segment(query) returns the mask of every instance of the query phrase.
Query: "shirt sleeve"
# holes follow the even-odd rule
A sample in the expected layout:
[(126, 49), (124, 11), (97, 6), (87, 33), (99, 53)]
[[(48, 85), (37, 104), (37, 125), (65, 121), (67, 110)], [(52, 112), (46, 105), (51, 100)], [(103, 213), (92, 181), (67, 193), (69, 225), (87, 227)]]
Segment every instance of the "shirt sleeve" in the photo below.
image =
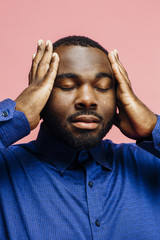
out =
[(140, 141), (137, 145), (149, 152), (156, 156), (156, 157), (160, 158), (160, 116), (157, 115), (157, 122), (155, 127), (152, 133), (152, 141)]
[(6, 148), (17, 141), (24, 137), (30, 133), (30, 126), (26, 117), (24, 113), (16, 110), (15, 109), (16, 104), (13, 100), (9, 99), (3, 100), (5, 101), (0, 102), (0, 149)]

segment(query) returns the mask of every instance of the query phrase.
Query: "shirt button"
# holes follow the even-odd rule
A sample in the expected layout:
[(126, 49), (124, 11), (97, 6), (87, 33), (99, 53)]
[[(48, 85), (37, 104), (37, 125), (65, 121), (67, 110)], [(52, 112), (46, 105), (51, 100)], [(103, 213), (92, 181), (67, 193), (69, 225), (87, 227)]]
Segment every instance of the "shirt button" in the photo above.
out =
[(3, 117), (7, 117), (8, 116), (8, 112), (7, 111), (3, 111), (2, 114)]
[(93, 186), (93, 182), (91, 181), (89, 181), (88, 184), (90, 188)]
[(100, 227), (100, 223), (97, 219), (95, 222), (95, 225), (98, 227)]

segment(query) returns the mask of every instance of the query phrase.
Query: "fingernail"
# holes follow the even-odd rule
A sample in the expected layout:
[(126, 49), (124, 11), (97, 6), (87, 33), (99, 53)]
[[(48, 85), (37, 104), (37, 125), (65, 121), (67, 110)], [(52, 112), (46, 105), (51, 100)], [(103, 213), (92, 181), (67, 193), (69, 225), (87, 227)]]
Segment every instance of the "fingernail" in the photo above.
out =
[(43, 40), (41, 38), (39, 41), (38, 39), (38, 44), (36, 45), (40, 46), (43, 42)]
[(46, 42), (46, 46), (51, 46), (51, 44), (52, 44), (50, 40), (47, 40)]
[(52, 55), (53, 58), (55, 59), (56, 58), (59, 62), (60, 59), (57, 53), (55, 51)]
[(35, 52), (32, 56), (32, 59), (34, 59), (36, 55), (36, 54)]
[(57, 56), (57, 53), (54, 52), (52, 56), (55, 57)]

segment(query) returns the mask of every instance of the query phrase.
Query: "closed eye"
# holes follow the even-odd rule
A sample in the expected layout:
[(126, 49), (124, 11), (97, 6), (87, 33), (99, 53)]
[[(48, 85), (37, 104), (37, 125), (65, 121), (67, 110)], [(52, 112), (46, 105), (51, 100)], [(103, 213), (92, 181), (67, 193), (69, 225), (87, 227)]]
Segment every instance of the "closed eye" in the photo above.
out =
[(58, 87), (64, 91), (70, 91), (76, 88), (76, 86), (68, 87), (70, 86), (60, 86)]
[(109, 89), (111, 88), (104, 88), (94, 87), (95, 89), (101, 92), (105, 92)]
[(95, 84), (94, 87), (97, 91), (104, 92), (105, 92), (112, 87), (112, 80), (109, 78), (104, 77), (104, 78), (99, 79)]
[(74, 78), (69, 78), (68, 74), (66, 78), (66, 75), (62, 76), (61, 75), (56, 78), (54, 86), (59, 88), (64, 91), (70, 91), (74, 89), (75, 87), (76, 89), (76, 85), (75, 80)]

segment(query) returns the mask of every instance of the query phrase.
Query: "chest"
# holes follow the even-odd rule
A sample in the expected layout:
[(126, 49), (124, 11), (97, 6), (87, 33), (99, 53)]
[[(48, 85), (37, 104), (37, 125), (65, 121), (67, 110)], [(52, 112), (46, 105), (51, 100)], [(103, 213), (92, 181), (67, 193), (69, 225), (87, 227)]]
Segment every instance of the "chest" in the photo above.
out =
[(10, 239), (66, 239), (66, 235), (70, 239), (111, 239), (109, 240), (132, 239), (159, 239), (160, 233), (160, 220), (159, 203), (160, 195), (158, 179), (156, 185), (150, 180), (150, 184), (134, 170), (130, 172), (125, 167), (120, 166), (113, 171), (107, 170), (96, 163), (89, 164), (84, 167), (68, 170), (62, 175), (52, 166), (46, 164), (42, 164), (38, 166), (24, 169), (21, 167), (17, 168), (17, 172), (10, 170), (5, 176), (5, 181), (1, 182), (0, 192), (1, 216), (0, 224), (2, 239), (6, 236), (10, 236)]

